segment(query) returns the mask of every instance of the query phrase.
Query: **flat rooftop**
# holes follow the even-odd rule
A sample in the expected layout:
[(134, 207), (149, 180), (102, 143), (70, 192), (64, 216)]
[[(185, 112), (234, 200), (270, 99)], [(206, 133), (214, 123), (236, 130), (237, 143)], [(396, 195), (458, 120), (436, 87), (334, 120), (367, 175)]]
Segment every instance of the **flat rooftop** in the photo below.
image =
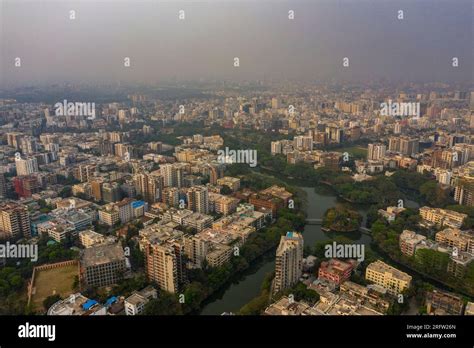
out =
[(124, 259), (124, 251), (121, 245), (117, 243), (117, 244), (95, 246), (84, 250), (81, 259), (81, 264), (85, 267), (93, 266), (101, 264), (104, 264)]

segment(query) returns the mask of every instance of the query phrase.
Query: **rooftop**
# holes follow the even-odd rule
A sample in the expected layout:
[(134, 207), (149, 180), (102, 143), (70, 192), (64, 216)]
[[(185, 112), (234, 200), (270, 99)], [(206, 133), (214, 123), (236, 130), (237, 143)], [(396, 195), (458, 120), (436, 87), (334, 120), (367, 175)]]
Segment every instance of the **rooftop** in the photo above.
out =
[(116, 244), (95, 246), (84, 250), (81, 258), (81, 262), (82, 266), (86, 267), (104, 264), (125, 259), (124, 251), (121, 245), (118, 243)]

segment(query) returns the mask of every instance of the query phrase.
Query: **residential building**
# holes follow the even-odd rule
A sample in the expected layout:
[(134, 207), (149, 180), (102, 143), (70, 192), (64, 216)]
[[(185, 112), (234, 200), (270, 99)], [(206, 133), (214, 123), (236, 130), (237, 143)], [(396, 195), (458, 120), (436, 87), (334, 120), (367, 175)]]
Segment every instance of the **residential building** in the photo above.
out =
[(416, 249), (417, 245), (419, 245), (422, 241), (426, 240), (426, 237), (409, 230), (404, 230), (400, 236), (399, 239), (399, 243), (401, 252), (406, 255), (410, 256), (414, 256)]
[(349, 262), (345, 262), (337, 259), (330, 259), (330, 260), (322, 262), (319, 268), (318, 273), (318, 278), (327, 280), (336, 284), (339, 285), (350, 278), (353, 268), (353, 263)]
[(126, 298), (124, 303), (125, 311), (125, 315), (138, 315), (143, 313), (146, 304), (152, 299), (157, 299), (157, 293), (156, 289), (151, 286), (147, 286), (147, 287), (139, 291), (134, 291), (130, 296)]
[(436, 289), (427, 292), (425, 297), (427, 313), (433, 315), (463, 315), (463, 306), (464, 308), (462, 297), (455, 294)]
[(5, 202), (0, 204), (0, 235), (1, 239), (16, 239), (24, 237), (29, 239), (31, 236), (31, 232), (30, 219), (28, 209), (24, 205), (12, 202)]
[(438, 208), (432, 208), (426, 206), (419, 208), (419, 213), (422, 219), (426, 221), (436, 225), (440, 227), (445, 227), (460, 228), (463, 224), (464, 220), (467, 218), (467, 214), (460, 213), (450, 210)]
[(300, 233), (294, 232), (287, 232), (287, 235), (281, 237), (280, 242), (276, 252), (276, 264), (274, 286), (273, 292), (277, 293), (290, 287), (296, 283), (300, 278), (302, 274), (303, 258), (303, 250), (304, 244), (303, 237)]
[(81, 280), (89, 287), (100, 287), (115, 284), (123, 278), (127, 270), (127, 263), (123, 248), (120, 243), (115, 244), (101, 245), (88, 248), (81, 252), (80, 267)]
[(410, 286), (412, 278), (411, 276), (379, 260), (371, 263), (367, 266), (365, 278), (370, 281), (387, 289), (388, 293), (393, 295), (397, 295)]

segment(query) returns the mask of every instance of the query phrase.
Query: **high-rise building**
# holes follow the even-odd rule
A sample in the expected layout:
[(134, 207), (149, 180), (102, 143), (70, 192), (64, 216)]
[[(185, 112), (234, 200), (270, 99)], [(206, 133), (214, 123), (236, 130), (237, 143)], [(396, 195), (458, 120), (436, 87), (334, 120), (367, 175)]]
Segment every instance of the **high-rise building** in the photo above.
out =
[(0, 173), (0, 198), (5, 198), (7, 195), (7, 184), (6, 179), (4, 173)]
[(160, 166), (160, 172), (164, 179), (164, 187), (176, 187), (181, 188), (183, 185), (184, 167), (180, 164), (165, 164)]
[(40, 186), (37, 177), (29, 175), (31, 176), (18, 176), (13, 179), (13, 183), (14, 189), (17, 195), (21, 198), (31, 197), (31, 195), (40, 191)]
[(36, 158), (32, 157), (31, 158), (27, 158), (23, 159), (19, 158), (15, 160), (17, 175), (20, 176), (25, 176), (38, 172), (38, 163)]
[(394, 152), (399, 152), (400, 150), (400, 138), (398, 137), (390, 137), (389, 140), (389, 151)]
[(31, 230), (29, 214), (27, 208), (23, 205), (11, 202), (0, 203), (0, 233), (4, 238), (9, 239), (17, 239), (23, 237), (27, 238), (31, 237)]
[(272, 98), (271, 104), (272, 108), (273, 109), (275, 110), (280, 108), (280, 102), (278, 98)]
[(112, 202), (116, 202), (120, 200), (121, 200), (121, 192), (120, 185), (116, 182), (112, 182), (114, 183), (104, 183), (102, 186), (102, 193), (104, 202), (110, 203)]
[(303, 151), (311, 151), (313, 148), (313, 140), (312, 136), (295, 136), (294, 139), (294, 145), (295, 149)]
[(466, 175), (465, 176), (461, 176), (455, 179), (455, 190), (454, 197), (455, 201), (461, 205), (474, 206), (474, 177)]
[(282, 152), (282, 146), (283, 146), (282, 142), (278, 141), (272, 141), (271, 144), (271, 153), (272, 155), (281, 154)]
[(22, 134), (17, 132), (10, 132), (12, 133), (7, 133), (7, 144), (17, 150), (19, 150), (21, 145), (21, 140)]
[(341, 143), (343, 139), (343, 130), (340, 128), (336, 126), (326, 126), (325, 132), (329, 141), (335, 142), (337, 143)]
[(428, 314), (443, 315), (462, 315), (463, 311), (464, 303), (462, 297), (455, 294), (435, 289), (431, 291), (427, 291), (426, 296), (426, 308)]
[(145, 262), (146, 274), (149, 281), (156, 283), (160, 289), (173, 293), (178, 292), (185, 279), (185, 269), (184, 244), (179, 240), (170, 239), (162, 242), (155, 240), (147, 241), (144, 252), (145, 256)]
[(179, 189), (174, 187), (167, 187), (163, 189), (162, 202), (166, 204), (171, 207), (178, 207), (180, 198), (179, 197)]
[(399, 152), (405, 155), (411, 156), (419, 152), (419, 140), (416, 138), (411, 138), (404, 136), (399, 137), (389, 137), (389, 151), (394, 152)]
[(379, 160), (385, 157), (386, 151), (386, 145), (382, 144), (368, 144), (368, 154), (367, 159), (370, 160)]
[(303, 253), (304, 243), (302, 234), (295, 232), (287, 232), (286, 236), (282, 236), (276, 252), (276, 263), (274, 287), (273, 292), (276, 293), (292, 286), (299, 280), (302, 274)]
[(86, 182), (91, 180), (94, 175), (96, 171), (97, 167), (95, 164), (88, 163), (86, 164), (81, 164), (75, 167), (74, 166), (74, 170), (73, 174), (75, 178), (81, 182)]
[(138, 194), (142, 195), (143, 199), (150, 204), (155, 203), (161, 200), (164, 186), (164, 179), (162, 175), (149, 174), (139, 173), (134, 176), (135, 187)]
[(419, 139), (415, 138), (401, 137), (400, 140), (400, 151), (402, 154), (411, 156), (419, 152)]
[(394, 134), (398, 134), (397, 135), (402, 133), (403, 129), (402, 128), (402, 124), (400, 122), (396, 122), (394, 126)]
[(426, 206), (419, 208), (419, 213), (421, 218), (425, 221), (429, 222), (436, 225), (440, 227), (447, 227), (458, 228), (462, 227), (464, 221), (469, 215), (450, 210), (438, 208), (433, 208)]
[(36, 153), (38, 150), (38, 142), (36, 138), (32, 136), (27, 136), (22, 138), (21, 139), (21, 147), (22, 151), (24, 154), (29, 155)]
[(195, 236), (190, 236), (186, 237), (184, 241), (185, 245), (185, 253), (189, 261), (193, 267), (202, 268), (202, 263), (206, 258), (209, 249), (210, 249), (209, 245), (209, 241), (203, 239), (198, 236), (194, 235)]
[(222, 178), (224, 175), (224, 166), (219, 164), (217, 165), (211, 165), (209, 166), (210, 184), (213, 185), (217, 185), (218, 181), (218, 179)]
[(102, 199), (102, 191), (103, 179), (101, 178), (95, 178), (90, 181), (91, 189), (91, 193), (93, 198), (97, 201), (101, 201)]
[(458, 229), (454, 228), (447, 228), (436, 233), (435, 238), (436, 242), (450, 247), (451, 248), (457, 248), (458, 252), (463, 251), (474, 254), (474, 235), (468, 231), (462, 231)]
[(187, 197), (188, 209), (193, 210), (191, 211), (207, 214), (209, 213), (209, 196), (207, 187), (203, 186), (194, 186), (187, 191)]

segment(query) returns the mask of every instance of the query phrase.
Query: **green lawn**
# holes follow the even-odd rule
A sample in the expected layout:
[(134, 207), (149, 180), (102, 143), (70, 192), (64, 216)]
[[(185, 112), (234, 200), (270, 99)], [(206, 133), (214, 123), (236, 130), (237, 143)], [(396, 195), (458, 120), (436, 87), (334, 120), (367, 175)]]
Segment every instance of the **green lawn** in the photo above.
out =
[(357, 159), (366, 159), (367, 157), (367, 152), (368, 152), (367, 148), (356, 146), (350, 146), (352, 147), (347, 147), (336, 149), (335, 150), (335, 151), (345, 153), (343, 152), (348, 152), (349, 154)]
[(53, 269), (36, 271), (34, 283), (34, 292), (32, 296), (31, 303), (34, 309), (38, 310), (42, 309), (44, 299), (51, 295), (59, 294), (63, 299), (71, 294), (75, 276), (78, 276), (78, 265), (69, 265)]

